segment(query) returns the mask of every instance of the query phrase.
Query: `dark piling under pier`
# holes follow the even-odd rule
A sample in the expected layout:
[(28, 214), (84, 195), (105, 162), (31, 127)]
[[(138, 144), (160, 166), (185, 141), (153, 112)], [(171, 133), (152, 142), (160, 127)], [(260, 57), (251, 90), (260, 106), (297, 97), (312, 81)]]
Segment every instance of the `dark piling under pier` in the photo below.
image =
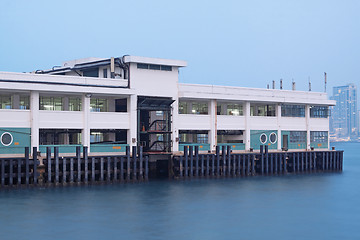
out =
[[(130, 155), (130, 147), (127, 147), (125, 155), (99, 156), (88, 156), (88, 147), (77, 147), (75, 156), (60, 157), (58, 147), (53, 148), (53, 153), (48, 146), (46, 157), (40, 162), (36, 154), (30, 158), (30, 148), (25, 148), (24, 158), (0, 158), (0, 173), (1, 189), (16, 187), (43, 186), (64, 186), (94, 184), (104, 184), (138, 182), (142, 182), (157, 178), (184, 179), (203, 177), (238, 177), (260, 175), (270, 175), (323, 172), (341, 172), (343, 168), (343, 151), (328, 150), (320, 151), (295, 151), (269, 152), (267, 146), (261, 146), (260, 152), (232, 153), (229, 146), (216, 147), (215, 153), (199, 153), (199, 147), (185, 146), (183, 155), (175, 156), (169, 154), (155, 157), (144, 153), (142, 147), (133, 147)], [(37, 153), (37, 149), (33, 148), (33, 153)]]

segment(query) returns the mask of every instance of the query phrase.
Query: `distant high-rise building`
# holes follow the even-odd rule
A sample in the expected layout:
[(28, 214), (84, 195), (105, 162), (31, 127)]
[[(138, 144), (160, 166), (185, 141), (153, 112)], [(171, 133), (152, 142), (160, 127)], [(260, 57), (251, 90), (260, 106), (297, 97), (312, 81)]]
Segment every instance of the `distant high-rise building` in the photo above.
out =
[(353, 84), (347, 84), (349, 85), (334, 87), (333, 90), (333, 95), (331, 99), (336, 100), (336, 106), (332, 107), (331, 112), (330, 134), (337, 139), (356, 139), (359, 133), (358, 128), (359, 124), (358, 120), (357, 99), (357, 87)]

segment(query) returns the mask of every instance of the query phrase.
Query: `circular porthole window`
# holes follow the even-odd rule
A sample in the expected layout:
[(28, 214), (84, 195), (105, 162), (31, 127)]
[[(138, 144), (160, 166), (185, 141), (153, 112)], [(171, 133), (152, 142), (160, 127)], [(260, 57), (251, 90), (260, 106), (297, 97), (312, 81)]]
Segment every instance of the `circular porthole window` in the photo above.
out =
[(6, 132), (4, 132), (1, 136), (0, 141), (1, 139), (1, 144), (5, 146), (7, 146), (11, 145), (13, 141), (13, 137), (10, 133)]
[(267, 137), (265, 133), (264, 133), (260, 135), (260, 141), (263, 145), (264, 144), (267, 142)]
[(269, 139), (272, 144), (275, 144), (277, 140), (277, 136), (275, 132), (274, 132), (270, 134)]

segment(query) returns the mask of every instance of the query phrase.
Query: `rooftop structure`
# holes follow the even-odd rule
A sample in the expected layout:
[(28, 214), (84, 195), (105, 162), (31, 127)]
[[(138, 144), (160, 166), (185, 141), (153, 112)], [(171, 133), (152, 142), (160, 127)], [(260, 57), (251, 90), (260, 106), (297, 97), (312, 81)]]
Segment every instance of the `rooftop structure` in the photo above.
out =
[(271, 151), (289, 149), (327, 149), (329, 145), (329, 106), (335, 105), (335, 101), (329, 100), (326, 93), (205, 85), (178, 83), (178, 71), (187, 65), (186, 61), (130, 56), (114, 58), (93, 58), (70, 61), (49, 70), (38, 70), (31, 73), (18, 73), (0, 72), (0, 114), (7, 117), (0, 118), (0, 154), (21, 154), (25, 146), (36, 147), (44, 154), (46, 146), (60, 146), (60, 154), (72, 154), (75, 150), (75, 146), (89, 146), (89, 154), (119, 153), (124, 151), (126, 146), (143, 146), (145, 152), (154, 153), (176, 154), (186, 146), (194, 145), (199, 147), (200, 151), (214, 151), (217, 145), (228, 145), (235, 151), (259, 150), (260, 145), (267, 145)]

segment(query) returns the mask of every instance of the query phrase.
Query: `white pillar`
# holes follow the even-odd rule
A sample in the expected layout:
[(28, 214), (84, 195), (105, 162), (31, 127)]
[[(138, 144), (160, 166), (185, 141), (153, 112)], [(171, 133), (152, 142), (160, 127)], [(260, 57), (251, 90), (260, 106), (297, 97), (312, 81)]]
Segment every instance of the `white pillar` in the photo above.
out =
[[(130, 95), (128, 99), (128, 112), (130, 117), (129, 118), (129, 126), (130, 126), (128, 134), (128, 141), (127, 141), (130, 147), (138, 145), (137, 144), (137, 140), (138, 142), (137, 135), (137, 121), (138, 123), (137, 116), (137, 95)], [(132, 150), (132, 148), (129, 149)]]
[(32, 148), (35, 147), (39, 148), (39, 92), (33, 91), (31, 91), (30, 94), (30, 106), (31, 108), (30, 113), (30, 117), (31, 125), (30, 123), (31, 129), (31, 150), (32, 152)]
[(15, 109), (20, 109), (20, 95), (16, 94), (13, 95), (13, 99), (12, 108)]
[(306, 105), (305, 108), (305, 114), (306, 124), (307, 140), (307, 150), (310, 150), (310, 105)]
[(89, 124), (90, 112), (90, 99), (92, 99), (88, 96), (90, 95), (84, 94), (82, 96), (82, 105), (83, 121), (82, 140), (82, 145), (88, 147), (88, 151), (90, 152), (90, 128)]
[(282, 149), (282, 141), (281, 128), (282, 130), (281, 121), (281, 104), (277, 104), (276, 107), (277, 124), (277, 149), (280, 150)]
[(63, 108), (62, 106), (63, 111), (69, 111), (69, 97), (66, 96), (62, 98), (62, 100)]
[(244, 107), (245, 126), (245, 150), (248, 151), (250, 150), (250, 117), (250, 102), (245, 102)]
[(217, 143), (217, 104), (216, 100), (212, 100), (211, 99), (209, 108), (210, 120), (210, 133), (209, 131), (210, 137), (210, 150), (213, 151), (215, 150)]
[(178, 123), (178, 119), (179, 115), (178, 110), (179, 100), (180, 99), (176, 98), (174, 103), (172, 105), (173, 112), (172, 113), (172, 123), (171, 127), (172, 131), (172, 151), (175, 152), (179, 151), (179, 142), (180, 142), (179, 138)]

